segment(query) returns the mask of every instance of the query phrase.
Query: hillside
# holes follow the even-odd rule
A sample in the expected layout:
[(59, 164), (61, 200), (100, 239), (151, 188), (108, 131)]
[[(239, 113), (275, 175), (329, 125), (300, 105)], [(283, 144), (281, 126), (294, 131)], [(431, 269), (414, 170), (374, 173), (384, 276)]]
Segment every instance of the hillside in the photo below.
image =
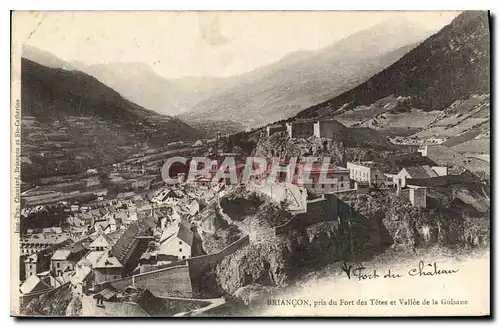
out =
[(102, 82), (112, 88), (131, 101), (151, 110), (153, 110), (161, 114), (172, 115), (178, 115), (188, 110), (192, 107), (210, 96), (223, 83), (223, 79), (206, 77), (189, 77), (173, 79), (167, 79), (157, 74), (149, 65), (142, 63), (115, 63), (92, 65), (86, 65), (78, 63), (73, 63), (81, 70), (95, 77)]
[(23, 178), (39, 177), (51, 173), (73, 173), (104, 164), (108, 164), (132, 153), (142, 147), (160, 147), (170, 142), (182, 140), (191, 140), (199, 138), (203, 134), (178, 119), (161, 115), (143, 108), (123, 98), (116, 92), (92, 77), (81, 72), (46, 67), (22, 58), (22, 86), (23, 146), (22, 150)]
[(69, 70), (77, 70), (74, 66), (51, 53), (26, 44), (24, 44), (22, 50), (22, 57), (29, 60), (50, 68), (57, 68)]
[(273, 64), (255, 70), (240, 76), (231, 78), (233, 81), (224, 84), (215, 94), (194, 106), (191, 110), (180, 116), (189, 123), (206, 120), (228, 120), (244, 122), (247, 128), (259, 126), (293, 116), (305, 107), (325, 100), (350, 89), (396, 61), (431, 33), (411, 22), (395, 19), (386, 21), (356, 33), (329, 46), (319, 50), (294, 53)]
[(487, 12), (469, 11), (461, 14), (436, 34), (431, 36), (392, 65), (351, 90), (329, 100), (309, 108), (299, 113), (297, 117), (303, 118), (320, 117), (330, 117), (339, 112), (344, 112), (360, 106), (369, 106), (379, 100), (392, 95), (401, 100), (400, 109), (418, 108), (424, 111), (442, 110), (451, 105), (454, 101), (467, 98), (474, 94), (489, 93), (490, 51), (489, 17)]

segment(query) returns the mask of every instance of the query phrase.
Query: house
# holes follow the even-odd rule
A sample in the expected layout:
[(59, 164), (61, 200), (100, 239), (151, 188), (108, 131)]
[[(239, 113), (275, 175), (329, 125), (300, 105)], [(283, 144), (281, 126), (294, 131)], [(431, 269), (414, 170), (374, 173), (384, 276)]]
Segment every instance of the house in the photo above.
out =
[(201, 239), (197, 232), (195, 227), (184, 221), (180, 221), (178, 225), (177, 231), (160, 240), (160, 244), (157, 255), (160, 260), (164, 258), (172, 259), (172, 261), (185, 259), (194, 256), (202, 255), (203, 251), (201, 245)]
[(356, 181), (354, 182), (355, 188), (358, 194), (368, 194), (369, 192), (369, 186), (368, 182), (364, 181)]
[(431, 167), (427, 165), (422, 166), (404, 167), (398, 174), (398, 178), (401, 182), (401, 187), (405, 187), (407, 183), (407, 179), (426, 179), (431, 178), (438, 177), (438, 175)]
[(49, 281), (52, 288), (56, 288), (63, 285), (70, 281), (70, 277), (74, 274), (74, 271), (66, 271), (62, 273), (62, 274), (58, 276), (54, 275), (54, 273), (49, 271), (49, 278), (46, 280)]
[(99, 174), (98, 173), (97, 169), (91, 169), (93, 168), (89, 169), (85, 172), (85, 174), (90, 176), (95, 175)]
[(266, 128), (266, 132), (268, 137), (276, 133), (283, 132), (287, 132), (287, 126), (285, 125), (277, 125), (277, 124), (275, 125), (267, 126)]
[(409, 199), (412, 204), (412, 205), (425, 208), (426, 206), (426, 193), (427, 188), (426, 187), (411, 185), (407, 185), (409, 189)]
[(67, 260), (69, 260), (73, 262), (77, 262), (87, 254), (89, 250), (89, 246), (93, 240), (88, 236), (78, 240), (70, 245), (64, 247), (66, 248), (63, 248), (70, 251), (70, 254)]
[(71, 251), (66, 249), (58, 249), (51, 258), (51, 270), (54, 274), (56, 276), (62, 276), (63, 272), (70, 271), (74, 269), (74, 265), (72, 261), (71, 262), (69, 256), (70, 258)]
[(370, 187), (375, 186), (381, 186), (385, 182), (386, 178), (382, 173), (378, 166), (375, 162), (371, 161), (367, 161), (363, 162), (347, 162), (347, 168), (350, 173), (350, 179), (361, 182), (368, 182)]
[(93, 285), (93, 267), (85, 261), (79, 261), (75, 266), (75, 270), (74, 274), (70, 278), (70, 282), (73, 288), (73, 294), (80, 295), (87, 294)]
[(149, 188), (150, 186), (150, 180), (133, 180), (131, 184), (131, 186), (133, 189), (144, 188)]
[(114, 245), (104, 255), (100, 257), (95, 265), (95, 277), (96, 283), (101, 283), (107, 281), (116, 279), (132, 271), (137, 265), (141, 255), (147, 249), (149, 241), (153, 240), (152, 231), (156, 225), (156, 219), (152, 216), (147, 216), (139, 223), (137, 222), (130, 225), (120, 236)]
[(71, 239), (69, 233), (56, 234), (52, 233), (35, 233), (28, 237), (21, 238), (20, 248), (21, 254), (25, 254), (27, 255), (47, 250), (48, 251), (53, 251), (71, 242)]
[(92, 268), (95, 267), (95, 266), (99, 260), (106, 252), (107, 251), (103, 251), (91, 250), (91, 251), (87, 253), (88, 254), (77, 263), (81, 264), (85, 264), (91, 266)]
[(126, 224), (124, 225), (129, 225), (138, 221), (138, 215), (136, 211), (132, 211), (134, 212), (130, 212), (127, 218), (124, 223)]
[(25, 274), (27, 278), (40, 272), (42, 268), (41, 260), (39, 260), (39, 256), (35, 253), (30, 255), (26, 257), (24, 261), (25, 265)]
[(103, 251), (108, 250), (112, 247), (113, 242), (111, 238), (105, 234), (101, 233), (93, 242), (89, 244), (89, 249), (92, 251)]
[(43, 291), (48, 290), (51, 288), (50, 284), (49, 284), (42, 280), (43, 279), (36, 275), (32, 275), (20, 286), (20, 290), (21, 294), (26, 294), (35, 293)]
[(342, 131), (345, 127), (337, 121), (333, 119), (329, 119), (327, 120), (323, 120), (315, 122), (313, 127), (314, 131), (314, 135), (319, 138), (329, 138), (334, 139), (337, 135), (337, 137), (341, 135)]
[(397, 185), (398, 179), (398, 173), (384, 173), (384, 175), (386, 178), (385, 182), (385, 186), (390, 187), (394, 187)]
[(119, 260), (115, 257), (111, 251), (107, 251), (100, 257), (94, 266), (95, 272), (95, 283), (97, 284), (121, 278), (123, 273), (123, 266)]
[[(300, 180), (296, 180), (298, 185), (303, 185), (307, 188), (312, 190), (316, 193), (329, 193), (347, 190), (350, 189), (350, 172), (347, 168), (339, 167), (334, 166), (330, 165), (326, 167), (319, 163), (312, 164), (312, 169), (308, 177), (311, 179), (312, 183), (307, 185), (302, 183)], [(299, 168), (295, 173), (302, 174), (308, 174)], [(324, 178), (328, 179), (324, 181), (321, 180)]]
[(314, 121), (304, 120), (296, 120), (298, 121), (288, 122), (286, 123), (286, 127), (288, 134), (290, 138), (307, 138), (314, 135), (314, 126), (315, 122)]

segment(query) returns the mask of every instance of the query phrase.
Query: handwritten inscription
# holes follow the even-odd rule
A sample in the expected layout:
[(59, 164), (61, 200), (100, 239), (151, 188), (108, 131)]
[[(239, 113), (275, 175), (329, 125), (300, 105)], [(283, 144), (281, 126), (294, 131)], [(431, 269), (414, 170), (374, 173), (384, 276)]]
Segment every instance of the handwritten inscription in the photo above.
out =
[(440, 275), (448, 275), (457, 273), (460, 269), (446, 269), (440, 268), (436, 262), (430, 263), (426, 263), (420, 260), (415, 268), (411, 268), (404, 274), (395, 272), (390, 269), (383, 273), (379, 273), (376, 269), (368, 269), (362, 266), (355, 267), (351, 264), (344, 262), (342, 269), (349, 279), (356, 279), (360, 281), (381, 278), (392, 279), (401, 278), (404, 276), (417, 277), (422, 277)]

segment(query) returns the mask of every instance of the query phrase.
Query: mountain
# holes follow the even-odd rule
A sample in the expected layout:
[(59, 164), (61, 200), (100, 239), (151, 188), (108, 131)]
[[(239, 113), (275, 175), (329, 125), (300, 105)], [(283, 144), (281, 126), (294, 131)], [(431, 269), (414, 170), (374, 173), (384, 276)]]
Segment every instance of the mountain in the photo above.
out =
[(275, 63), (236, 77), (232, 77), (230, 82), (224, 83), (214, 95), (196, 105), (189, 111), (179, 116), (190, 123), (214, 119), (219, 120), (229, 120), (242, 122), (248, 127), (254, 127), (293, 116), (302, 109), (348, 90), (396, 61), (432, 33), (419, 25), (402, 19), (391, 19), (354, 34), (318, 51), (304, 51), (292, 54)]
[(44, 51), (33, 46), (25, 44), (22, 50), (22, 57), (31, 61), (50, 68), (58, 68), (68, 70), (77, 70), (71, 64), (63, 60), (51, 53)]
[(143, 108), (123, 98), (117, 92), (90, 76), (80, 71), (46, 67), (22, 57), (21, 94), (23, 122), (23, 147), (22, 151), (23, 161), (23, 177), (43, 176), (48, 173), (67, 173), (80, 172), (84, 169), (114, 162), (135, 152), (142, 146), (160, 147), (170, 142), (184, 140), (194, 140), (203, 136), (202, 133), (176, 118), (165, 116)]
[(459, 15), (449, 24), (417, 46), (395, 63), (354, 88), (340, 95), (300, 112), (296, 118), (330, 117), (347, 112), (352, 109), (372, 105), (377, 101), (391, 96), (399, 100), (394, 110), (404, 112), (416, 108), (424, 111), (443, 110), (449, 107), (454, 101), (468, 98), (475, 94), (484, 94), (489, 93), (490, 77), (490, 48), (489, 19), (488, 12), (468, 11)]
[(81, 70), (95, 77), (118, 92), (131, 101), (144, 107), (162, 114), (173, 115), (181, 114), (206, 98), (215, 91), (219, 84), (222, 82), (221, 79), (205, 77), (187, 77), (175, 79), (167, 79), (157, 74), (149, 65), (142, 63), (115, 63), (92, 65), (85, 65), (77, 62), (73, 63)]

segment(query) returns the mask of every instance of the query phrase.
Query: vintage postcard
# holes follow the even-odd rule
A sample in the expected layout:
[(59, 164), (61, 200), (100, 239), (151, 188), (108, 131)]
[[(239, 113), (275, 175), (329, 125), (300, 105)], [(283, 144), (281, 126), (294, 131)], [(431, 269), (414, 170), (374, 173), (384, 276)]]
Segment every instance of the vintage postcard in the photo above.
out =
[(490, 246), (491, 242), (490, 159), (490, 19), (488, 11), (406, 11), (208, 12), (16, 11), (12, 13), (11, 191), (11, 316), (162, 317), (321, 316), (325, 317), (464, 316), (490, 317)]

